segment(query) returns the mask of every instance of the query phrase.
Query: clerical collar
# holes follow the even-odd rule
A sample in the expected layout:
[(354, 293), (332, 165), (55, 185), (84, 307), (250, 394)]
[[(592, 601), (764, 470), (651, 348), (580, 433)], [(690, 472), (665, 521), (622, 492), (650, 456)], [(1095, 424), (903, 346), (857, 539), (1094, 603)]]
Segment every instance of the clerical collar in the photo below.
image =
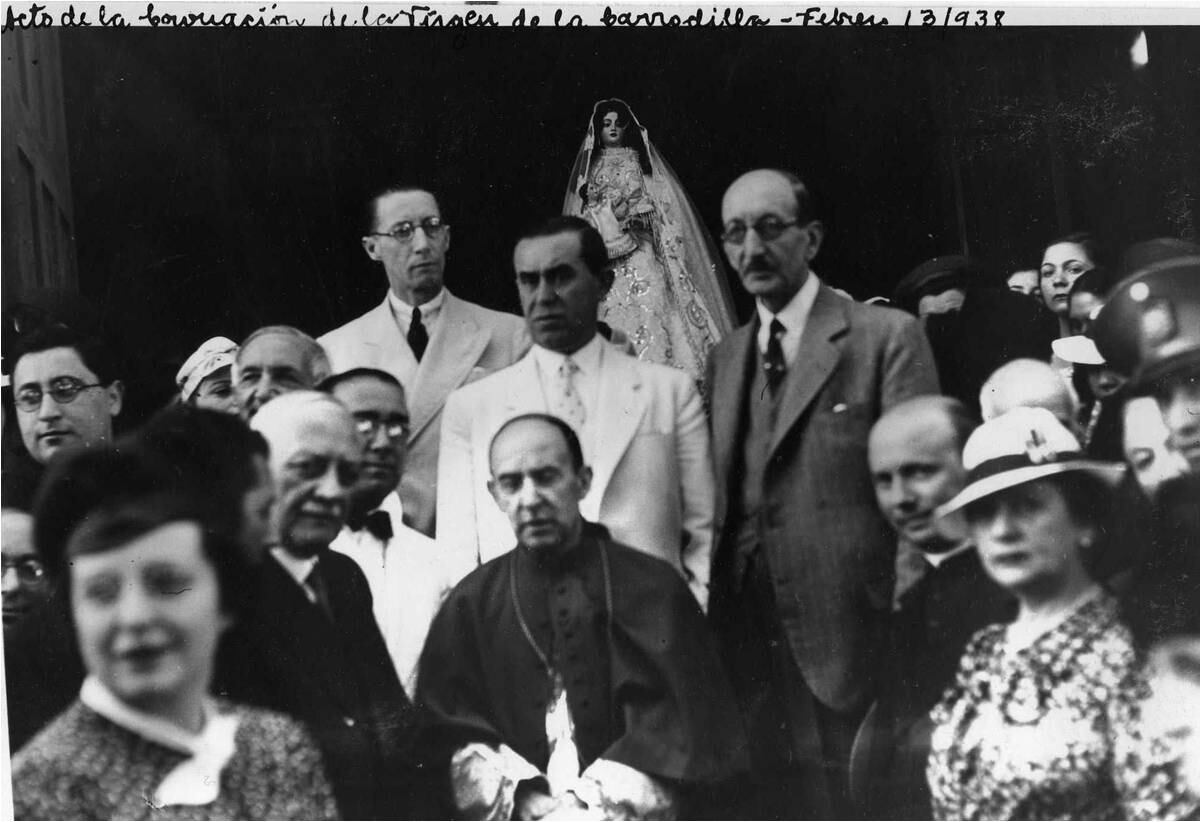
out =
[(799, 339), (820, 289), (821, 282), (814, 271), (810, 269), (805, 282), (788, 303), (777, 313), (773, 314), (759, 299), (755, 302), (760, 324), (759, 342), (761, 351), (765, 350), (772, 320), (777, 318), (784, 327), (789, 338)]
[(318, 562), (317, 556), (302, 559), (296, 557), (282, 547), (277, 546), (270, 549), (270, 553), (291, 577), (293, 577), (302, 588), (306, 587), (308, 577)]
[(565, 359), (569, 356), (585, 376), (595, 377), (600, 371), (602, 353), (605, 343), (604, 338), (598, 333), (582, 347), (569, 355), (553, 351), (535, 344), (532, 349), (536, 361), (543, 374), (555, 374)]
[(954, 557), (975, 549), (975, 545), (970, 540), (966, 540), (947, 551), (939, 553), (930, 553), (923, 551), (922, 555), (927, 563), (935, 568), (937, 568), (949, 560)]
[[(414, 307), (397, 297), (390, 288), (388, 294), (388, 301), (396, 316), (403, 319), (406, 323), (411, 321), (412, 313)], [(441, 289), (434, 298), (418, 306), (422, 311), (423, 322), (430, 320), (438, 313), (444, 301), (445, 289)]]

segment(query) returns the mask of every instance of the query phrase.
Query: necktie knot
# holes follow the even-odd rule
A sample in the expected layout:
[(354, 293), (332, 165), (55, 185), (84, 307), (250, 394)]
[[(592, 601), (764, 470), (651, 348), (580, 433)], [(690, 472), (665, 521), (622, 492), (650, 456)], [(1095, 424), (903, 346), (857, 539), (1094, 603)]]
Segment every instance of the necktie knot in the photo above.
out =
[(413, 307), (407, 340), (417, 360), (420, 361), (428, 344), (429, 339), (428, 332), (422, 321), (422, 313), (420, 307)]

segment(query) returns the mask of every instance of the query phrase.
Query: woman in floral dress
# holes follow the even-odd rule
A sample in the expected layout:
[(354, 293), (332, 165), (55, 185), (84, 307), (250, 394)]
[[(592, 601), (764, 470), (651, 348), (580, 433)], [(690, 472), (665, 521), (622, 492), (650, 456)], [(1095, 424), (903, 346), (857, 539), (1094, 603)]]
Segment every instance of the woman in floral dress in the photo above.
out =
[(963, 451), (970, 483), (939, 512), (945, 525), (953, 525), (961, 515), (990, 576), (1019, 599), (1019, 615), (1013, 623), (993, 625), (976, 634), (965, 652), (956, 679), (932, 714), (935, 725), (927, 770), (937, 819), (1173, 819), (1197, 815), (1197, 797), (1187, 788), (1179, 756), (1148, 731), (1140, 712), (1150, 692), (1128, 631), (1119, 621), (1117, 603), (1088, 573), (1089, 560), (1104, 532), (1110, 485), (1121, 475), (1120, 468), (1084, 459), (1076, 440), (1047, 410), (1019, 407), (979, 427)]

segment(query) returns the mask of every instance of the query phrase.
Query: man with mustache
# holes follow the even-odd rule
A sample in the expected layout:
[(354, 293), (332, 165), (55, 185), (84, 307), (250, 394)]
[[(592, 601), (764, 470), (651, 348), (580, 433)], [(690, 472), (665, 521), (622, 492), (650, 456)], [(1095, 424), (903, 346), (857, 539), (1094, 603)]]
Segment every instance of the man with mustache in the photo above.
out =
[(530, 346), (522, 319), (459, 299), (444, 287), (444, 271), (451, 238), (450, 226), (443, 219), (439, 204), (431, 192), (413, 186), (389, 185), (368, 199), (361, 243), (369, 259), (382, 265), (390, 288), (377, 307), (318, 338), (328, 353), (335, 373), (358, 367), (376, 368), (392, 374), (405, 387), (411, 418), (407, 447), (407, 469), (398, 488), (407, 523), (428, 536), (435, 537), (436, 473), (442, 412), (449, 394), (459, 387), (516, 362)]
[(271, 547), (256, 579), (252, 613), (227, 633), (220, 653), (213, 689), (219, 695), (286, 713), (304, 721), (320, 745), (341, 815), (345, 818), (422, 818), (430, 811), (421, 803), (430, 797), (406, 751), (416, 727), (416, 712), (403, 690), (374, 617), (369, 584), (353, 560), (328, 549), (345, 522), (350, 492), (359, 477), (362, 447), (352, 415), (331, 396), (315, 391), (294, 391), (272, 399), (253, 418), (252, 425), (268, 442), (276, 495), (268, 542)]
[(576, 431), (595, 476), (581, 506), (585, 517), (607, 527), (615, 539), (668, 562), (688, 583), (702, 609), (707, 605), (713, 498), (713, 478), (703, 406), (695, 384), (682, 370), (636, 360), (605, 340), (598, 330), (598, 306), (614, 279), (602, 238), (592, 226), (578, 217), (554, 217), (528, 230), (516, 245), (513, 259), (518, 291), (534, 347), (519, 363), (455, 392), (446, 404), (439, 464), (439, 544), (451, 552), (463, 573), (513, 548), (513, 530), (488, 496), (488, 445), (497, 428), (508, 418), (527, 412), (550, 412), (566, 420)]
[(721, 342), (711, 354), (712, 424), (717, 481), (711, 620), (723, 641), (726, 660), (746, 721), (756, 788), (745, 814), (752, 818), (846, 818), (849, 809), (847, 767), (852, 739), (873, 692), (873, 676), (892, 597), (896, 540), (876, 505), (866, 458), (868, 431), (880, 414), (912, 396), (939, 392), (932, 353), (916, 320), (896, 310), (863, 305), (837, 295), (809, 269), (825, 235), (806, 186), (791, 173), (766, 169), (747, 172), (728, 188), (721, 203), (726, 257), (757, 304), (754, 319)]
[(901, 594), (889, 633), (890, 638), (881, 671), (875, 708), (865, 721), (854, 770), (859, 779), (854, 792), (863, 809), (863, 818), (928, 819), (932, 814), (925, 772), (932, 726), (927, 716), (953, 678), (970, 637), (990, 623), (1012, 621), (1016, 604), (984, 571), (973, 543), (942, 533), (935, 527), (934, 510), (963, 490), (967, 477), (960, 453), (976, 423), (962, 403), (950, 397), (926, 396), (905, 401), (884, 414), (871, 429), (868, 445), (869, 464), (879, 508), (896, 532), (902, 546), (919, 553), (923, 571), (915, 584)]
[(403, 387), (390, 373), (361, 367), (328, 378), (320, 387), (344, 405), (353, 415), (363, 449), (359, 478), (350, 493), (347, 523), (330, 547), (356, 561), (371, 587), (376, 620), (406, 693), (415, 697), (417, 665), (430, 623), (452, 583), (435, 541), (404, 524), (402, 503), (396, 489), (405, 470), (405, 460), (410, 421)]

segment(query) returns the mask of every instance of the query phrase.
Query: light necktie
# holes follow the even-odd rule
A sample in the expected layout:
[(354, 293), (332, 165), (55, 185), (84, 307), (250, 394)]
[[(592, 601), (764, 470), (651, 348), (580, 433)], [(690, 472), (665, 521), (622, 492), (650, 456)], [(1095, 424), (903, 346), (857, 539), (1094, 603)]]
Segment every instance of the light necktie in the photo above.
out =
[(410, 325), (407, 337), (407, 341), (416, 359), (420, 361), (429, 342), (428, 332), (422, 321), (422, 315), (419, 307), (413, 307)]
[(586, 411), (578, 390), (576, 382), (576, 376), (580, 370), (578, 364), (570, 357), (566, 357), (561, 364), (556, 374), (555, 387), (555, 414), (568, 423), (578, 434), (586, 420)]
[(787, 367), (783, 352), (781, 341), (786, 332), (785, 326), (777, 319), (773, 319), (769, 327), (769, 336), (763, 364), (769, 389), (774, 396), (787, 371)]

